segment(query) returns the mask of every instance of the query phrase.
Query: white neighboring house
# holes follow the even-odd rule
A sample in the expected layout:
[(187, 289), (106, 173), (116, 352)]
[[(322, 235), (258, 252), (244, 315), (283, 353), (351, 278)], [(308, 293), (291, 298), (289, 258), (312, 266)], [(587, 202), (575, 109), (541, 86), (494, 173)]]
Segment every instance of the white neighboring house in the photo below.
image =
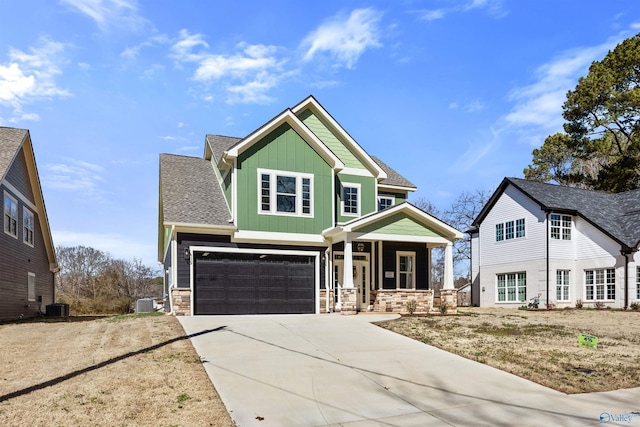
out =
[(561, 186), (514, 178), (505, 178), (475, 220), (469, 233), (471, 237), (472, 304), (481, 306), (516, 308), (528, 303), (534, 298), (539, 298), (540, 308), (544, 308), (548, 302), (558, 308), (575, 306), (577, 300), (581, 300), (585, 306), (593, 306), (599, 301), (608, 307), (628, 308), (631, 303), (640, 301), (640, 256), (638, 252), (640, 240), (640, 189), (616, 194)]

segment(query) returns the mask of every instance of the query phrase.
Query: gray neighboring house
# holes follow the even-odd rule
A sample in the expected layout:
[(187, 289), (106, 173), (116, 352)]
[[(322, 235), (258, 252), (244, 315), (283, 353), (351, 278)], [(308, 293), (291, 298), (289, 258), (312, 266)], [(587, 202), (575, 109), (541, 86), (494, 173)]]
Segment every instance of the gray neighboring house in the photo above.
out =
[(640, 301), (640, 189), (616, 194), (549, 184), (515, 178), (505, 178), (476, 219), (471, 230), (472, 272), (472, 301), (474, 305), (516, 308), (538, 297), (542, 308), (549, 303), (559, 308), (573, 307), (579, 299), (588, 307), (600, 302), (608, 307), (627, 308), (631, 303)]
[(0, 127), (0, 192), (3, 202), (2, 231), (0, 235), (0, 307), (0, 319), (5, 320), (34, 316), (55, 301), (54, 277), (57, 270), (56, 259), (30, 135), (28, 130), (4, 127)]

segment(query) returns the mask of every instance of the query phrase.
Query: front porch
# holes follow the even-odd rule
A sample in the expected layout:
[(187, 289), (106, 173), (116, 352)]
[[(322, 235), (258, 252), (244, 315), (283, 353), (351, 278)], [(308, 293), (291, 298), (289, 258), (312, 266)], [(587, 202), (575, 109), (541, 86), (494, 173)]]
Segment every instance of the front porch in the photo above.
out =
[(346, 315), (367, 311), (375, 312), (420, 313), (440, 312), (440, 307), (433, 307), (433, 288), (431, 276), (431, 254), (433, 248), (444, 247), (444, 285), (441, 294), (447, 313), (455, 312), (457, 307), (453, 282), (453, 260), (452, 251), (453, 241), (462, 237), (462, 233), (408, 203), (403, 204), (359, 218), (326, 231), (323, 236), (331, 243), (325, 254), (325, 286), (320, 291), (320, 312), (338, 311)]

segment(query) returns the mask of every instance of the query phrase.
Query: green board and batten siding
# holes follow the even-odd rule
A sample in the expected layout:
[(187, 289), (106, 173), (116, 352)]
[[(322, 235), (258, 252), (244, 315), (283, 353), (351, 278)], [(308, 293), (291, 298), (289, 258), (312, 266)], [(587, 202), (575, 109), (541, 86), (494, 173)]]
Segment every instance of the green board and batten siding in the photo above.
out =
[(440, 237), (441, 235), (435, 231), (427, 227), (405, 213), (396, 213), (396, 214), (386, 218), (384, 218), (372, 224), (354, 230), (359, 233), (369, 233), (386, 234), (431, 237)]
[(303, 110), (298, 116), (303, 122), (340, 160), (344, 164), (346, 168), (362, 169), (366, 169), (364, 165), (358, 159), (327, 127), (320, 119), (309, 110)]
[[(237, 177), (238, 188), (244, 191), (237, 202), (238, 210), (237, 214), (238, 228), (244, 230), (291, 233), (319, 234), (332, 225), (331, 204), (331, 191), (332, 169), (318, 153), (310, 146), (287, 124), (283, 124), (242, 153), (238, 158)], [(263, 214), (258, 214), (258, 177), (257, 172), (258, 168), (300, 173), (313, 174), (313, 217), (299, 216), (286, 216)]]

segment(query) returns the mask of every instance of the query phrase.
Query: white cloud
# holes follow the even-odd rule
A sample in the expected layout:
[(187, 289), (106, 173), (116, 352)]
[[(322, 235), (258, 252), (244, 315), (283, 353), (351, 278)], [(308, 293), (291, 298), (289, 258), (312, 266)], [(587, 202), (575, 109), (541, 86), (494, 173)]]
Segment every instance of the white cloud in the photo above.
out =
[(66, 163), (48, 164), (45, 165), (45, 179), (42, 180), (50, 188), (61, 191), (78, 192), (91, 196), (96, 196), (100, 194), (99, 186), (104, 180), (103, 176), (104, 170), (101, 166), (80, 160), (70, 159)]
[[(223, 88), (227, 95), (226, 99), (227, 103), (264, 103), (273, 100), (266, 93), (278, 84), (280, 79), (289, 74), (283, 71), (283, 67), (287, 60), (279, 57), (279, 47), (259, 44), (254, 45), (243, 42), (236, 45), (237, 52), (226, 54), (212, 54), (207, 51), (209, 46), (201, 34), (190, 34), (187, 30), (182, 30), (170, 50), (170, 55), (176, 62), (178, 66), (189, 63), (195, 63), (196, 67), (193, 76), (194, 80), (203, 83), (209, 88), (214, 81), (217, 88)], [(209, 103), (214, 99), (213, 95), (207, 94), (202, 98)]]
[(337, 61), (336, 65), (352, 68), (366, 50), (381, 46), (379, 24), (382, 14), (374, 9), (354, 9), (348, 17), (340, 15), (333, 17), (325, 22), (303, 40), (302, 45), (306, 50), (304, 57), (307, 61), (312, 59), (317, 53), (327, 52)]
[(513, 89), (509, 95), (509, 100), (514, 102), (513, 110), (505, 116), (506, 125), (519, 127), (528, 126), (536, 126), (551, 130), (555, 129), (559, 130), (563, 121), (562, 114), (562, 106), (566, 98), (566, 93), (575, 88), (579, 78), (587, 74), (589, 66), (593, 61), (602, 59), (608, 51), (614, 47), (621, 39), (615, 38), (599, 45), (574, 49), (565, 52), (551, 62), (542, 65), (536, 70), (534, 83)]
[(448, 15), (456, 13), (464, 13), (476, 10), (485, 10), (488, 14), (500, 19), (509, 13), (503, 8), (503, 0), (470, 0), (472, 1), (462, 2), (458, 5), (447, 8), (433, 9), (427, 9), (416, 11), (414, 12), (418, 14), (420, 20), (431, 21), (443, 19)]
[(65, 4), (72, 9), (93, 19), (102, 31), (108, 31), (111, 27), (122, 28), (126, 28), (130, 30), (139, 30), (148, 22), (138, 14), (138, 8), (136, 0), (61, 0), (61, 3)]
[(13, 107), (13, 116), (9, 121), (14, 122), (22, 120), (37, 120), (39, 116), (35, 113), (24, 112), (25, 105), (36, 101), (58, 97), (65, 97), (70, 95), (69, 91), (57, 86), (56, 77), (62, 73), (60, 65), (64, 60), (65, 45), (42, 36), (35, 47), (30, 47), (28, 53), (13, 47), (9, 47), (8, 62), (0, 65), (0, 105)]

